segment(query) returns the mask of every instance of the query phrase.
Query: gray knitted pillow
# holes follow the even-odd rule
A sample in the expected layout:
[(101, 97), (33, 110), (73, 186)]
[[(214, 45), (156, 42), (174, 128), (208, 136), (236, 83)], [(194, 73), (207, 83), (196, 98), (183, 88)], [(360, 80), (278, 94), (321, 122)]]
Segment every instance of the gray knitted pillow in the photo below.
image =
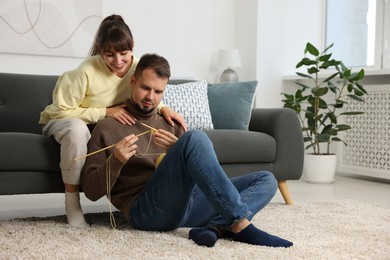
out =
[(211, 117), (207, 91), (208, 91), (208, 85), (207, 81), (201, 80), (203, 81), (198, 81), (175, 85), (168, 84), (164, 92), (164, 95), (162, 101), (164, 104), (172, 108), (183, 116), (186, 122), (188, 130), (199, 129), (204, 130), (209, 129), (213, 129), (213, 125)]

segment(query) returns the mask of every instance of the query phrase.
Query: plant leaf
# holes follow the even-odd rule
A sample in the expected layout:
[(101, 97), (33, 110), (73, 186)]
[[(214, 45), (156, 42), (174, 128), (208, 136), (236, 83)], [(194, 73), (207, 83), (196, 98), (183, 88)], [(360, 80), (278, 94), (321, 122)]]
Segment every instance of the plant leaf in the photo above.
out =
[(361, 69), (358, 73), (358, 80), (360, 80), (364, 77), (365, 73), (364, 69)]
[(356, 101), (363, 102), (364, 102), (364, 99), (361, 98), (355, 95), (349, 94), (347, 96), (352, 99)]
[(296, 72), (297, 75), (303, 77), (307, 78), (311, 78), (312, 80), (312, 76), (305, 74), (304, 73)]
[(353, 89), (353, 84), (348, 84), (348, 89), (347, 87), (348, 92), (352, 92), (354, 88)]
[[(302, 128), (302, 131), (310, 131), (313, 129), (310, 127), (306, 127)], [(310, 138), (311, 138), (311, 137), (310, 136)]]
[(326, 69), (330, 67), (336, 67), (339, 63), (340, 62), (333, 59), (332, 60), (326, 61), (321, 64), (320, 68)]
[(313, 66), (314, 67), (311, 67), (307, 70), (309, 74), (314, 74), (318, 72), (319, 72), (319, 68), (318, 70), (317, 68)]
[(296, 68), (300, 68), (303, 64), (302, 60), (296, 64)]
[(348, 78), (349, 81), (352, 82), (358, 81), (364, 77), (364, 70), (362, 69), (357, 73), (351, 73), (351, 74)]
[(358, 111), (352, 111), (348, 112), (344, 112), (339, 114), (342, 115), (348, 115), (346, 116), (359, 115), (363, 114), (366, 112)]
[(316, 144), (311, 144), (305, 147), (306, 150), (314, 146)]
[(332, 140), (333, 141), (340, 142), (341, 141), (346, 147), (348, 144), (346, 142), (337, 137), (333, 137)]
[(337, 132), (338, 131), (345, 131), (351, 129), (351, 126), (344, 124), (339, 124), (341, 125), (336, 125)]
[(356, 83), (356, 85), (359, 89), (360, 90), (364, 93), (367, 94), (367, 92), (364, 88), (363, 86), (358, 83)]
[(329, 81), (339, 74), (339, 72), (335, 73), (328, 77), (323, 81), (324, 83)]
[(313, 88), (312, 92), (314, 96), (318, 97), (321, 96), (326, 95), (328, 92), (328, 88), (324, 87), (320, 88)]
[(339, 88), (331, 82), (330, 81), (326, 83), (329, 83), (327, 84), (329, 89), (334, 93), (336, 94), (339, 90)]
[(319, 52), (317, 48), (313, 46), (309, 41), (306, 45), (306, 49), (304, 49), (314, 56), (318, 56), (319, 54)]
[(328, 61), (332, 55), (333, 54), (326, 54), (321, 56), (320, 55), (319, 59), (321, 62)]
[(303, 64), (304, 65), (308, 66), (313, 65), (318, 63), (318, 61), (309, 59), (310, 58), (303, 58), (301, 61)]
[(327, 46), (323, 52), (324, 53), (326, 53), (329, 49), (333, 47), (334, 43), (330, 44), (328, 47)]
[(317, 136), (316, 140), (319, 142), (328, 142), (330, 139), (330, 135), (326, 133), (322, 134), (321, 134)]
[(343, 102), (337, 102), (334, 104), (328, 104), (336, 108), (342, 108), (344, 104)]
[(328, 125), (324, 127), (321, 133), (322, 134), (329, 133), (333, 126), (334, 125)]
[(357, 88), (355, 88), (354, 91), (355, 95), (359, 96), (363, 96), (365, 94)]
[(298, 81), (297, 81), (294, 83), (300, 86), (305, 89), (309, 88), (311, 87)]
[(337, 123), (337, 119), (336, 115), (332, 112), (330, 112), (327, 114), (333, 124), (336, 124)]

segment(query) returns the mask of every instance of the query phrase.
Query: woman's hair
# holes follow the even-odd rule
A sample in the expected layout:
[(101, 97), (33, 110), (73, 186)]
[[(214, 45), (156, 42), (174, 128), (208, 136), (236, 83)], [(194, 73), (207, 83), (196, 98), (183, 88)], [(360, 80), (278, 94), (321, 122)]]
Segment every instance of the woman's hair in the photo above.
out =
[(144, 54), (139, 61), (135, 70), (134, 75), (137, 79), (140, 76), (145, 69), (151, 69), (156, 73), (158, 77), (162, 78), (169, 79), (171, 75), (170, 66), (167, 60), (163, 57), (156, 54)]
[(101, 23), (95, 36), (95, 38), (89, 53), (91, 57), (92, 56), (103, 53), (111, 48), (118, 52), (126, 50), (133, 50), (134, 42), (131, 30), (120, 15), (113, 15), (106, 17)]

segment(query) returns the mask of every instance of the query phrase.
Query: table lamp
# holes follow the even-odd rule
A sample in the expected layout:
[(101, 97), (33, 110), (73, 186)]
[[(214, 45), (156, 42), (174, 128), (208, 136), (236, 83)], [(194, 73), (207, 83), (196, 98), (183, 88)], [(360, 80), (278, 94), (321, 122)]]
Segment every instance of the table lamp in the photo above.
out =
[(219, 51), (218, 60), (220, 66), (227, 68), (227, 69), (223, 71), (220, 78), (220, 82), (238, 82), (238, 76), (236, 72), (232, 69), (230, 68), (235, 67), (240, 67), (241, 65), (240, 57), (238, 49), (223, 49)]

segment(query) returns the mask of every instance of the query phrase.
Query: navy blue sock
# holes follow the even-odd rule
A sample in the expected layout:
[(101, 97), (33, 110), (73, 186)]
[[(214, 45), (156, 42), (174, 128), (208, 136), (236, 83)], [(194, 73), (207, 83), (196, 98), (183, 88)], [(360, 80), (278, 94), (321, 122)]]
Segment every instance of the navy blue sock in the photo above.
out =
[(201, 246), (213, 247), (218, 239), (218, 232), (214, 229), (210, 227), (207, 227), (203, 228), (194, 228), (189, 231), (189, 238), (193, 240), (195, 243)]
[(257, 228), (252, 224), (250, 224), (250, 225), (238, 233), (233, 234), (233, 240), (235, 241), (256, 245), (275, 247), (289, 247), (293, 245), (293, 243), (289, 241), (273, 235), (267, 233)]

